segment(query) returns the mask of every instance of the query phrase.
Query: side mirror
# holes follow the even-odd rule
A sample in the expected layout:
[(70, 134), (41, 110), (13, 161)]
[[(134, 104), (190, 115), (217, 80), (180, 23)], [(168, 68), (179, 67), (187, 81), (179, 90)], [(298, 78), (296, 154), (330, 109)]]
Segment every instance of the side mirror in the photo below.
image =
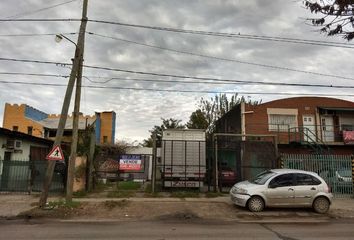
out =
[(275, 183), (270, 183), (268, 186), (268, 188), (272, 188), (273, 189), (278, 187), (279, 186)]

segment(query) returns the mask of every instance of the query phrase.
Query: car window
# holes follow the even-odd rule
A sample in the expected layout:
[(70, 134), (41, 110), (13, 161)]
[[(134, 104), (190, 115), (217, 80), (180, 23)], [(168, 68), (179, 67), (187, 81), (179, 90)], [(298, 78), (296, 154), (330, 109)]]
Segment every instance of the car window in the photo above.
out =
[(294, 176), (294, 174), (284, 174), (276, 177), (270, 181), (269, 186), (277, 187), (281, 187), (292, 186), (294, 185), (294, 180), (293, 182)]
[(297, 186), (306, 185), (317, 185), (321, 184), (321, 181), (315, 177), (311, 175), (307, 174), (298, 173), (297, 175), (296, 173), (296, 184)]
[(275, 173), (271, 171), (266, 171), (264, 172), (263, 172), (256, 176), (254, 179), (250, 180), (250, 182), (261, 185), (265, 184), (266, 181), (276, 174), (277, 173)]

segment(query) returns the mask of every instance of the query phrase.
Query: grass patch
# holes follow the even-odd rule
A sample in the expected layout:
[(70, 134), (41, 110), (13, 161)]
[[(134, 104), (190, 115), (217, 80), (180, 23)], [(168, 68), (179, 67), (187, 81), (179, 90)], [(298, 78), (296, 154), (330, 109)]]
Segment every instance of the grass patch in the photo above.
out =
[(110, 201), (105, 201), (104, 203), (104, 207), (110, 210), (111, 210), (117, 207), (121, 208), (126, 207), (129, 203), (130, 202), (126, 200), (116, 201), (108, 200)]
[(109, 192), (107, 195), (108, 198), (127, 198), (135, 196), (135, 191), (116, 191), (114, 192)]
[(129, 181), (121, 181), (123, 182), (118, 182), (117, 187), (117, 189), (122, 190), (137, 190), (141, 188), (141, 183), (137, 182)]
[(199, 198), (200, 196), (199, 192), (191, 191), (177, 191), (175, 192), (171, 192), (170, 196), (172, 197), (179, 198)]
[(219, 197), (225, 195), (219, 192), (206, 192), (205, 195), (206, 198), (214, 198)]
[(68, 201), (62, 200), (59, 200), (55, 201), (51, 201), (49, 202), (47, 207), (50, 208), (78, 208), (80, 206), (80, 202), (72, 201), (66, 202)]

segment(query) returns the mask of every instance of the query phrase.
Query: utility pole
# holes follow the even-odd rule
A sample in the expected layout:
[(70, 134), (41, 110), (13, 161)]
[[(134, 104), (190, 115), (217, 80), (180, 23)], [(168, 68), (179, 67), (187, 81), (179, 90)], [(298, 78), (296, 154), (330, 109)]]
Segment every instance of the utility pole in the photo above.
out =
[[(73, 64), (71, 71), (69, 80), (65, 95), (60, 118), (53, 147), (60, 145), (64, 130), (68, 114), (68, 110), (70, 105), (70, 102), (76, 78), (79, 72), (79, 70), (82, 66), (82, 61), (84, 42), (84, 38), (86, 29), (87, 21), (87, 10), (88, 0), (83, 0), (83, 7), (82, 16), (79, 34), (77, 42)], [(45, 177), (42, 191), (39, 203), (39, 207), (45, 207), (47, 200), (50, 186), (52, 181), (54, 170), (55, 165), (55, 161), (48, 161), (48, 163)]]
[(73, 124), (72, 137), (71, 152), (68, 163), (67, 177), (66, 194), (66, 201), (68, 202), (72, 201), (73, 191), (73, 186), (75, 174), (75, 165), (77, 154), (78, 137), (79, 123), (80, 106), (81, 90), (82, 74), (83, 56), (84, 48), (84, 44), (83, 42), (83, 47), (81, 53), (80, 60), (80, 64), (77, 76), (76, 86), (75, 101), (73, 117)]

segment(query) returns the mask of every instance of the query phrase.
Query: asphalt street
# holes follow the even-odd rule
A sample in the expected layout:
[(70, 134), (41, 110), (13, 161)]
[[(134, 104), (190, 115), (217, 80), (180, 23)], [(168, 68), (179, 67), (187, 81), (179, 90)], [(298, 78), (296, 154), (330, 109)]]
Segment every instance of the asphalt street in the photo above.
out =
[(48, 222), (44, 220), (27, 221), (21, 220), (14, 221), (4, 221), (0, 222), (0, 239), (128, 239), (133, 240), (137, 239), (170, 240), (182, 239), (186, 240), (213, 239), (279, 239), (283, 240), (318, 239), (354, 239), (354, 222), (350, 221), (318, 223), (279, 223), (275, 224), (269, 223), (244, 223), (192, 221), (180, 222), (158, 221), (138, 221), (122, 222), (102, 221), (72, 222), (54, 221)]

